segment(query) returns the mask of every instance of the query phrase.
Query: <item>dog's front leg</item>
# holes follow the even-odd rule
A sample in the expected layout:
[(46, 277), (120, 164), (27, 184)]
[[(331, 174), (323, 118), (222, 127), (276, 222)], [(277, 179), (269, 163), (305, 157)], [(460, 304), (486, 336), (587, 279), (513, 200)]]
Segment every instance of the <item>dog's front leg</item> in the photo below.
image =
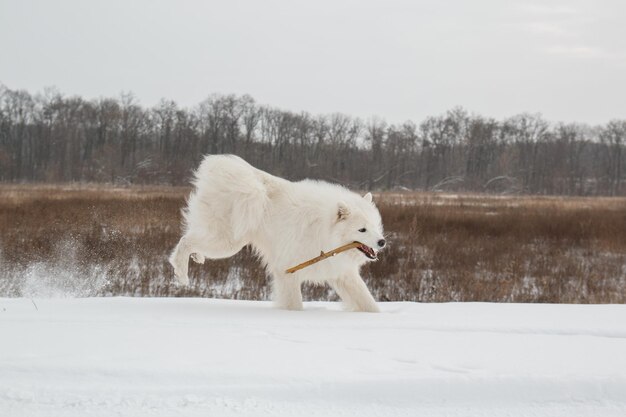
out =
[(288, 275), (283, 273), (274, 273), (272, 283), (272, 297), (276, 306), (281, 309), (294, 310), (302, 310), (303, 308), (301, 289), (301, 283), (291, 274)]
[(357, 270), (329, 282), (332, 286), (344, 303), (347, 310), (361, 312), (380, 312), (379, 308), (369, 290)]

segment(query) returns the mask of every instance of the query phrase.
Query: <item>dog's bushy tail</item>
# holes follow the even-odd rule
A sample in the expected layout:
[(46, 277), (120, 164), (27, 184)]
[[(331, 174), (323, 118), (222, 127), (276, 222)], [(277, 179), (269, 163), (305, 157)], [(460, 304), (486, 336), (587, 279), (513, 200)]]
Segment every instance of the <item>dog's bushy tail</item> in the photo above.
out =
[(255, 169), (241, 158), (231, 155), (207, 155), (195, 174), (195, 180), (196, 192), (203, 192), (203, 199), (214, 198), (227, 200), (227, 204), (209, 204), (213, 207), (226, 210), (220, 217), (224, 219), (230, 219), (232, 236), (235, 242), (240, 241), (243, 237), (257, 229), (261, 226), (269, 200), (267, 190), (265, 185)]
[(234, 239), (237, 241), (247, 234), (259, 228), (264, 218), (268, 197), (264, 185), (256, 178), (248, 178), (246, 185), (237, 191), (238, 198), (233, 202), (231, 221)]

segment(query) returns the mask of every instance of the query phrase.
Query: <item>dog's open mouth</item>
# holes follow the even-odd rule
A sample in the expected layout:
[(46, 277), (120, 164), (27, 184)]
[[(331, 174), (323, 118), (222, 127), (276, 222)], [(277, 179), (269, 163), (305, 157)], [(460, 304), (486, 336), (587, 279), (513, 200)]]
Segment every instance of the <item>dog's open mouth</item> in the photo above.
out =
[(368, 258), (374, 260), (378, 259), (377, 258), (375, 251), (370, 247), (366, 245), (359, 242), (356, 242), (360, 244), (357, 248), (360, 251)]

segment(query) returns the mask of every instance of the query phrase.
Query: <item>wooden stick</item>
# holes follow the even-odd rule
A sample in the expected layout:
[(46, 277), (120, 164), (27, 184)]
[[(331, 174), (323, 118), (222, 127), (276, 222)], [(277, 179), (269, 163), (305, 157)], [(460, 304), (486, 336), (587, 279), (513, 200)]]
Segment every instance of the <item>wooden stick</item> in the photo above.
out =
[(325, 253), (322, 251), (320, 255), (307, 261), (286, 270), (287, 273), (293, 273), (299, 270), (309, 266), (320, 261), (333, 256), (337, 254), (353, 248), (356, 248), (362, 244), (358, 242), (353, 242), (348, 244), (341, 246), (330, 251)]

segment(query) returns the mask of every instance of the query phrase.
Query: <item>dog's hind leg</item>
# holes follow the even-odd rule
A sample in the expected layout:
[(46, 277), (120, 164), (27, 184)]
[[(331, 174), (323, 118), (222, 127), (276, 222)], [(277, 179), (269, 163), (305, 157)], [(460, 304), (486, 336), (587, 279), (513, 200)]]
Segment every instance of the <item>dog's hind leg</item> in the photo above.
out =
[(329, 281), (330, 284), (342, 300), (347, 310), (351, 311), (366, 312), (378, 312), (380, 311), (372, 295), (358, 272), (352, 272), (345, 276)]
[(191, 253), (191, 259), (195, 262), (199, 264), (204, 264), (205, 260), (205, 258), (202, 254), (195, 252), (196, 253)]
[(204, 263), (205, 258), (212, 259), (219, 259), (228, 258), (238, 253), (247, 243), (242, 242), (238, 242), (234, 244), (231, 243), (225, 239), (219, 242), (214, 239), (206, 239), (194, 245), (194, 250), (192, 250), (192, 258), (198, 263)]
[(193, 252), (189, 236), (186, 235), (181, 238), (169, 258), (169, 262), (173, 267), (176, 280), (179, 284), (185, 285), (189, 285), (188, 270), (189, 257)]
[(278, 274), (273, 274), (272, 285), (272, 297), (275, 304), (278, 308), (290, 310), (302, 310), (303, 308), (301, 289), (301, 283), (293, 277), (280, 273)]
[(188, 270), (189, 258), (198, 263), (203, 264), (206, 258), (213, 259), (227, 258), (233, 256), (245, 246), (246, 242), (238, 242), (234, 245), (227, 239), (217, 239), (210, 235), (199, 236), (194, 234), (186, 234), (181, 239), (172, 253), (169, 260), (173, 267), (176, 279), (179, 284), (185, 285), (189, 285)]

